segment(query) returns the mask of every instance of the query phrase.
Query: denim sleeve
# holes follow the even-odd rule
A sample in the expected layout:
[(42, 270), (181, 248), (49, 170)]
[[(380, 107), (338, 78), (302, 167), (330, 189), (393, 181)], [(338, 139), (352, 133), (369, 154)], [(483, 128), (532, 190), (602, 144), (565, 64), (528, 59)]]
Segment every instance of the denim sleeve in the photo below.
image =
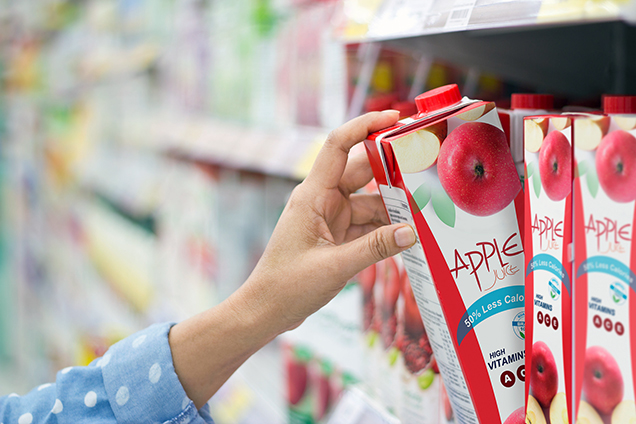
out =
[(69, 367), (57, 373), (56, 382), (42, 385), (23, 396), (12, 394), (0, 398), (0, 424), (67, 424), (87, 423), (154, 424), (214, 424), (207, 405), (198, 411), (193, 402), (188, 398), (175, 373), (168, 337), (172, 324), (155, 324), (115, 344), (101, 357), (85, 367)]

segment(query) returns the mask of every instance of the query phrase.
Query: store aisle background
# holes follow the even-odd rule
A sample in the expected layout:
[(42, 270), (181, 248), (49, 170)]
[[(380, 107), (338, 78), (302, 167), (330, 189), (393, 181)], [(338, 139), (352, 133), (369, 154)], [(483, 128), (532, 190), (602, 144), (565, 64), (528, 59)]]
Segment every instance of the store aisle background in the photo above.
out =
[[(70, 365), (87, 364), (116, 341), (156, 321), (177, 321), (220, 302), (242, 283), (258, 260), (292, 188), (304, 177), (329, 130), (368, 110), (410, 106), (401, 103), (422, 92), (447, 83), (458, 83), (466, 96), (496, 101), (505, 108), (512, 92), (552, 92), (559, 106), (598, 107), (602, 93), (636, 94), (636, 31), (623, 21), (636, 16), (635, 1), (438, 1), (166, 0), (0, 0), (0, 394), (21, 393), (53, 378), (56, 371)], [(212, 402), (219, 423), (288, 422), (283, 344), (301, 345), (351, 382), (361, 378), (356, 346), (362, 325), (361, 292), (354, 281), (338, 300), (283, 340), (277, 340), (251, 359)]]

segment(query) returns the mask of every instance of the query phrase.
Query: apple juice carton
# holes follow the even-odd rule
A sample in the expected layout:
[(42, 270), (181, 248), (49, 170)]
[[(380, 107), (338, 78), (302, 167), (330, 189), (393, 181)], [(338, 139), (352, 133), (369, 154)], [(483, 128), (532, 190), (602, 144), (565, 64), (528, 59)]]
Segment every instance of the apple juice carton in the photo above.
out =
[(312, 354), (308, 349), (301, 346), (296, 346), (289, 344), (285, 344), (283, 350), (283, 358), (285, 367), (287, 388), (288, 415), (290, 424), (299, 424), (314, 423), (314, 398), (312, 395), (312, 384), (310, 371), (312, 359)]
[(381, 402), (388, 411), (395, 414), (399, 410), (400, 378), (400, 370), (399, 363), (401, 359), (397, 343), (398, 311), (402, 309), (400, 295), (402, 288), (404, 269), (399, 265), (400, 259), (398, 255), (384, 260), (376, 264), (376, 274), (377, 278), (375, 287), (376, 291), (375, 295), (377, 317), (379, 321), (379, 339), (375, 346), (377, 353), (376, 357), (379, 376), (377, 381), (379, 388), (378, 392)]
[(387, 129), (369, 135), (365, 143), (373, 171), (388, 214), (393, 223), (410, 223), (417, 231), (419, 242), (401, 255), (443, 380), (458, 423), (502, 423), (524, 403), (524, 283), (522, 270), (524, 263), (521, 227), (523, 213), (521, 184), (494, 103), (462, 98), (455, 84), (430, 91), (416, 98), (419, 113)]
[(396, 346), (399, 350), (399, 360), (395, 361), (395, 365), (400, 371), (400, 386), (401, 398), (397, 415), (404, 424), (439, 424), (440, 400), (440, 380), (439, 373), (427, 333), (420, 314), (415, 297), (406, 273), (403, 271), (401, 275), (402, 301), (398, 317), (397, 341)]
[(516, 93), (511, 96), (511, 109), (499, 109), (499, 117), (504, 131), (508, 137), (510, 149), (515, 165), (520, 176), (524, 176), (524, 148), (523, 144), (524, 118), (527, 116), (547, 114), (553, 107), (553, 96), (548, 94), (538, 94)]
[(528, 423), (574, 423), (571, 406), (572, 394), (572, 277), (571, 273), (573, 146), (572, 122), (585, 117), (558, 115), (526, 116), (523, 129), (524, 137), (526, 179), (525, 184), (525, 228), (524, 232), (526, 300), (526, 365), (529, 370), (529, 376), (526, 380), (526, 390), (527, 396), (526, 411)]
[(636, 285), (636, 250), (632, 242), (636, 225), (636, 96), (606, 96), (603, 101), (605, 115), (574, 121), (574, 155), (576, 163), (574, 186), (574, 339), (574, 404), (579, 423), (586, 418), (588, 423), (630, 423), (636, 420), (634, 377), (636, 368), (636, 296), (634, 292)]
[(377, 266), (374, 264), (359, 273), (355, 278), (360, 285), (362, 293), (362, 335), (361, 339), (363, 356), (363, 366), (362, 381), (368, 388), (372, 395), (377, 395), (379, 391), (377, 361), (374, 361), (374, 350), (379, 338), (379, 321), (376, 317), (376, 313), (375, 286), (377, 278)]

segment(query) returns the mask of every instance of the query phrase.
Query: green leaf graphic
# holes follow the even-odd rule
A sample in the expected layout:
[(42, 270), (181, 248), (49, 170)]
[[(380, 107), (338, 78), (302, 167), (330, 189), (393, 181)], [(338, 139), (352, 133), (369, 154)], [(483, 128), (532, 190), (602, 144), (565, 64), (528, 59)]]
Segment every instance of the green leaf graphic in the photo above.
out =
[(422, 210), (428, 203), (431, 197), (431, 189), (425, 184), (421, 184), (416, 190), (413, 194), (413, 198), (418, 206), (419, 210)]
[(392, 347), (388, 354), (389, 365), (392, 367), (396, 363), (400, 353), (400, 350), (394, 347)]
[(593, 198), (595, 198), (598, 192), (599, 186), (598, 178), (597, 177), (596, 170), (594, 166), (588, 166), (587, 169), (586, 178), (589, 191)]
[(579, 163), (578, 163), (575, 168), (575, 178), (578, 178), (586, 174), (587, 170), (587, 161), (583, 161)]
[(541, 182), (539, 172), (534, 173), (534, 174), (532, 178), (533, 182), (533, 186), (536, 197), (539, 198), (539, 197), (541, 190)]
[(378, 333), (374, 331), (372, 331), (368, 333), (366, 337), (367, 339), (367, 343), (369, 347), (373, 347), (378, 339), (379, 337)]
[(420, 375), (417, 380), (419, 385), (420, 389), (425, 390), (429, 388), (433, 382), (435, 377), (435, 374), (433, 370), (429, 368)]
[(434, 191), (431, 199), (432, 205), (436, 214), (441, 221), (450, 227), (454, 229), (455, 219), (456, 219), (455, 206), (444, 190), (440, 188)]
[(520, 331), (520, 334), (521, 338), (525, 339), (525, 335), (524, 332)]
[(526, 180), (527, 180), (532, 176), (534, 172), (534, 168), (535, 164), (534, 162), (529, 162), (531, 163), (528, 163), (526, 171), (527, 173)]

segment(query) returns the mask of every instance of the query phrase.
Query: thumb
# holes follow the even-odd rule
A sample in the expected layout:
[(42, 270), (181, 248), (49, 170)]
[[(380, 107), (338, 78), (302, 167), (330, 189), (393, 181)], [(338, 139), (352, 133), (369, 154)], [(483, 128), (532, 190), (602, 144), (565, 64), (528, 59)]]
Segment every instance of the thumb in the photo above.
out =
[(395, 255), (414, 245), (416, 241), (416, 236), (413, 228), (407, 224), (395, 224), (383, 226), (369, 233), (339, 247), (338, 257), (345, 259), (342, 268), (348, 274), (352, 276), (375, 263)]

